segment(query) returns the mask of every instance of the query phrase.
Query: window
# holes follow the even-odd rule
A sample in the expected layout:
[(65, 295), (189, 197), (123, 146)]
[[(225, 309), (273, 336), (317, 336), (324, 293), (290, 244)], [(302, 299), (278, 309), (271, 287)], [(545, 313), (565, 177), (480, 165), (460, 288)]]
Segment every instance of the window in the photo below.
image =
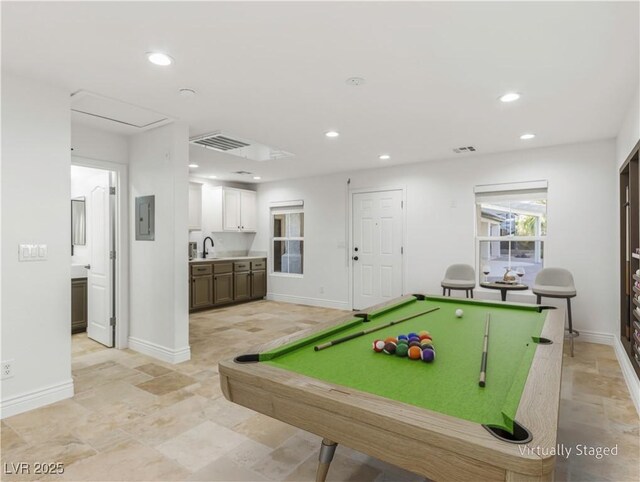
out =
[(277, 208), (272, 208), (272, 225), (273, 273), (283, 273), (299, 275), (303, 275), (304, 255), (304, 214), (301, 207)]
[(502, 279), (508, 269), (520, 277), (520, 282), (532, 286), (536, 274), (543, 268), (544, 256), (544, 244), (547, 232), (547, 181), (535, 181), (533, 182), (478, 186), (475, 187), (476, 205), (476, 219), (477, 271), (481, 281), (497, 281)]

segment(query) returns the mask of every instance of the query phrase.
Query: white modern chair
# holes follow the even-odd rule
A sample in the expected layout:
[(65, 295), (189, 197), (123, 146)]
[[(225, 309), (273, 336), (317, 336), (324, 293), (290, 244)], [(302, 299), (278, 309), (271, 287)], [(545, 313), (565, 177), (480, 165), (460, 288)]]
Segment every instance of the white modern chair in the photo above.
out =
[(579, 336), (579, 332), (573, 329), (572, 322), (571, 299), (577, 295), (573, 277), (571, 273), (567, 270), (562, 268), (545, 268), (538, 273), (535, 279), (532, 291), (537, 297), (537, 303), (540, 304), (542, 297), (557, 298), (566, 298), (567, 302), (568, 328), (567, 330), (570, 338), (570, 351), (572, 358), (574, 355), (574, 338)]
[(465, 264), (454, 264), (447, 268), (444, 278), (441, 283), (443, 290), (443, 296), (447, 295), (447, 290), (450, 297), (451, 293), (451, 290), (464, 290), (467, 298), (469, 297), (473, 298), (473, 291), (476, 286), (475, 271), (473, 267)]

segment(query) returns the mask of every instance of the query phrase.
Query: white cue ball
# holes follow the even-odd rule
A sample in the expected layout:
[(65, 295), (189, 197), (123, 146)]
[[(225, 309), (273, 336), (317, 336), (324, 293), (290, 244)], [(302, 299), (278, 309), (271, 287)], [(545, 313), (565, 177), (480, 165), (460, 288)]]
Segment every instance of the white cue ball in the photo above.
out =
[(455, 312), (455, 316), (459, 318), (461, 318), (462, 317), (464, 313), (462, 309), (457, 309)]

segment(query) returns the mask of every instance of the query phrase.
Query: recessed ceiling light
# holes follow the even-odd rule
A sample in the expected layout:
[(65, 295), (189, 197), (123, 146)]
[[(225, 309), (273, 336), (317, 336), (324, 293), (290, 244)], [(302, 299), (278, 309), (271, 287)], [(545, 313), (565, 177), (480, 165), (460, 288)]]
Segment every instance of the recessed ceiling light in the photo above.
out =
[(255, 180), (259, 180), (262, 178), (259, 176), (254, 176), (253, 179)]
[(159, 66), (167, 66), (173, 64), (173, 59), (168, 55), (163, 53), (157, 52), (148, 52), (147, 55), (148, 60), (152, 63)]
[(360, 77), (351, 77), (345, 80), (346, 84), (350, 85), (351, 86), (359, 86), (365, 84), (365, 79)]
[(183, 88), (179, 89), (179, 95), (184, 98), (190, 98), (195, 96), (196, 95), (196, 91), (192, 89), (186, 88)]
[(198, 168), (199, 166), (198, 164), (192, 163), (187, 166), (190, 168)]
[(326, 137), (333, 138), (338, 137), (340, 134), (336, 131), (331, 130), (331, 131), (326, 132), (325, 135)]
[(215, 175), (210, 175), (209, 178), (212, 179), (217, 179), (217, 176)]
[(386, 160), (390, 159), (390, 155), (388, 154), (383, 154), (379, 156), (379, 159), (382, 160)]
[(506, 103), (511, 102), (518, 100), (521, 96), (521, 94), (513, 92), (509, 93), (507, 93), (503, 95), (499, 98), (499, 100)]
[(522, 140), (528, 140), (532, 139), (536, 137), (536, 135), (532, 133), (527, 133), (520, 136), (521, 141)]

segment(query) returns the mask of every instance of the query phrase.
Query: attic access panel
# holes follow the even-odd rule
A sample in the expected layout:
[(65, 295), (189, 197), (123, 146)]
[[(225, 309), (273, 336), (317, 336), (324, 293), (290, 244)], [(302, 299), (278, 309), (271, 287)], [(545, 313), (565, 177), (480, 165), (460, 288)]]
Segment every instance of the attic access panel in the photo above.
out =
[(87, 91), (79, 91), (71, 95), (71, 111), (84, 116), (88, 116), (106, 123), (115, 123), (121, 126), (129, 128), (133, 132), (139, 132), (164, 125), (174, 121), (170, 117), (148, 109)]

